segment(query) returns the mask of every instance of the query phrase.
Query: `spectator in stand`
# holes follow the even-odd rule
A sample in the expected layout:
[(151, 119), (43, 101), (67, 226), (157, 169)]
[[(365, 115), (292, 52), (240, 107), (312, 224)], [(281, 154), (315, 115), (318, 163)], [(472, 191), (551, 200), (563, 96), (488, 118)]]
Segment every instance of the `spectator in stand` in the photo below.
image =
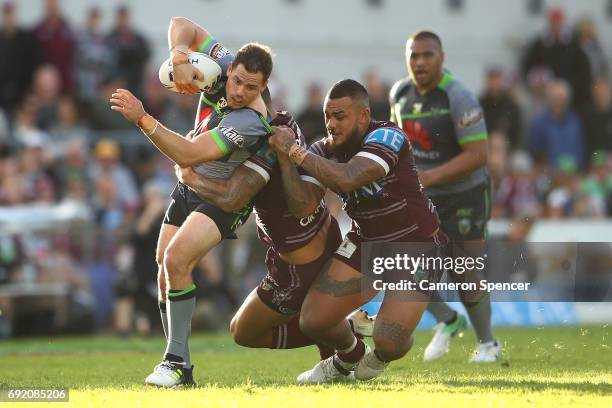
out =
[[(144, 90), (144, 98), (143, 103), (145, 110), (153, 116), (160, 119), (170, 104), (170, 97), (173, 92), (168, 92), (162, 84), (160, 83), (157, 72), (149, 72), (147, 75)], [(193, 128), (193, 116), (190, 121), (191, 123), (191, 128)], [(195, 95), (190, 95), (186, 98), (195, 97)], [(177, 94), (180, 96), (188, 96), (186, 95)], [(170, 130), (175, 128), (169, 126)], [(197, 107), (197, 102), (193, 104)]]
[(77, 139), (73, 139), (67, 142), (63, 156), (63, 159), (60, 163), (58, 170), (58, 176), (61, 195), (62, 199), (88, 203), (91, 191), (88, 191), (92, 184), (89, 177), (88, 170), (88, 162), (87, 147), (84, 140)]
[(36, 25), (34, 29), (34, 34), (42, 51), (42, 58), (43, 62), (53, 65), (59, 72), (61, 79), (61, 92), (71, 94), (74, 90), (73, 65), (73, 55), (75, 48), (75, 38), (68, 23), (61, 13), (60, 9), (59, 0), (45, 0), (45, 14), (41, 22)]
[(57, 107), (57, 121), (50, 132), (50, 137), (51, 141), (50, 148), (50, 152), (53, 158), (60, 158), (65, 154), (68, 144), (74, 140), (81, 140), (86, 141), (88, 138), (88, 131), (84, 124), (80, 121), (79, 110), (74, 99), (68, 96), (60, 97)]
[(115, 66), (115, 74), (120, 76), (126, 82), (126, 87), (132, 91), (138, 98), (143, 99), (142, 84), (143, 78), (145, 78), (145, 70), (147, 62), (150, 56), (149, 44), (145, 38), (131, 27), (130, 13), (127, 7), (121, 5), (116, 11), (116, 22), (114, 28), (108, 37), (108, 43), (114, 56)]
[(533, 116), (545, 110), (547, 103), (547, 98), (546, 91), (549, 84), (554, 78), (554, 75), (550, 69), (544, 67), (532, 69), (527, 77), (526, 88), (527, 86), (527, 98), (522, 105), (523, 109), (523, 116), (525, 122)]
[(592, 106), (587, 112), (585, 121), (587, 152), (590, 158), (594, 152), (601, 150), (612, 152), (612, 94), (609, 80), (604, 77), (600, 77), (595, 82), (593, 88), (593, 97), (594, 101)]
[(560, 159), (565, 156), (570, 157), (578, 168), (584, 168), (585, 160), (585, 144), (583, 130), (578, 115), (570, 106), (571, 92), (569, 84), (563, 80), (554, 80), (548, 85), (547, 92), (548, 105), (545, 111), (532, 117), (528, 133), (528, 148), (538, 161), (545, 159), (550, 166), (556, 167), (560, 166)]
[[(194, 126), (193, 119), (195, 116), (195, 107), (197, 106), (198, 98), (197, 96), (189, 95), (182, 95), (173, 93), (167, 96), (169, 96), (168, 102), (161, 117), (161, 121), (170, 129), (172, 129), (180, 134), (187, 134)], [(166, 90), (161, 91), (168, 93)], [(159, 81), (157, 81), (157, 85), (159, 85)]]
[(117, 77), (109, 77), (104, 82), (98, 92), (97, 96), (88, 112), (88, 122), (92, 129), (97, 130), (125, 130), (134, 131), (132, 124), (125, 120), (119, 115), (109, 109), (109, 100), (117, 88), (126, 88), (127, 84), (121, 79)]
[[(497, 190), (503, 177), (507, 173), (508, 154), (509, 156), (508, 141), (506, 136), (503, 132), (497, 131), (489, 133), (488, 144), (488, 154), (487, 167), (490, 177), (492, 194), (494, 195), (496, 190)], [(493, 211), (492, 215), (495, 215)]]
[(87, 12), (85, 26), (77, 32), (77, 53), (78, 57), (75, 62), (75, 71), (78, 88), (78, 100), (83, 103), (88, 107), (96, 99), (99, 88), (112, 71), (113, 57), (105, 35), (100, 32), (100, 20), (101, 18), (100, 9), (96, 7), (92, 7)]
[(35, 143), (42, 141), (45, 148), (48, 148), (50, 144), (50, 139), (48, 134), (37, 127), (36, 121), (37, 109), (38, 105), (35, 97), (31, 95), (22, 101), (17, 112), (15, 126), (14, 137), (17, 145), (24, 145), (30, 143), (30, 139)]
[(0, 206), (14, 206), (22, 204), (26, 202), (22, 179), (23, 177), (20, 171), (18, 159), (14, 156), (10, 156), (3, 159), (0, 163)]
[(584, 17), (577, 22), (575, 32), (576, 41), (588, 58), (590, 64), (591, 72), (593, 78), (604, 77), (608, 75), (608, 59), (597, 35), (594, 21), (589, 17)]
[[(117, 208), (129, 215), (130, 215), (138, 208), (139, 202), (139, 196), (135, 181), (132, 174), (125, 165), (120, 162), (121, 148), (116, 142), (109, 139), (102, 139), (95, 146), (95, 160), (90, 169), (92, 182), (97, 186), (101, 200), (104, 203), (103, 208), (107, 208), (112, 209)], [(104, 183), (105, 179), (109, 184)]]
[(591, 100), (591, 92), (592, 79), (590, 63), (587, 56), (573, 38), (571, 31), (566, 28), (564, 11), (558, 7), (550, 9), (548, 16), (548, 30), (534, 40), (529, 45), (523, 59), (521, 72), (526, 79), (533, 68), (547, 67), (554, 73), (555, 77), (565, 79), (574, 91), (572, 102), (574, 110), (582, 114), (589, 105)]
[(559, 161), (559, 167), (555, 178), (554, 185), (549, 194), (547, 200), (547, 213), (548, 217), (557, 219), (562, 218), (586, 218), (601, 217), (601, 207), (597, 201), (593, 200), (582, 188), (582, 179), (575, 162), (573, 158), (569, 156), (563, 156)]
[(507, 135), (510, 148), (514, 151), (518, 148), (520, 141), (521, 117), (520, 110), (517, 104), (509, 94), (507, 85), (504, 82), (504, 75), (502, 70), (498, 68), (489, 68), (486, 73), (484, 91), (480, 97), (480, 103), (483, 109), (487, 126), (489, 133), (497, 131), (500, 131)]
[(327, 133), (323, 111), (323, 99), (324, 97), (321, 85), (315, 82), (312, 82), (307, 85), (306, 93), (307, 97), (307, 104), (297, 116), (296, 120), (306, 139), (307, 144), (310, 145), (314, 142), (326, 136)]
[(31, 139), (29, 139), (20, 153), (20, 172), (22, 176), (23, 190), (26, 201), (31, 202), (40, 202), (53, 203), (56, 199), (56, 178), (52, 172), (50, 163), (46, 154), (42, 140)]
[(390, 116), (389, 93), (389, 87), (382, 79), (377, 70), (369, 70), (365, 76), (366, 88), (369, 94), (371, 114), (374, 119), (382, 121), (388, 121)]
[(56, 125), (58, 118), (58, 104), (61, 92), (61, 79), (59, 71), (53, 65), (45, 64), (37, 69), (34, 76), (32, 94), (32, 98), (36, 103), (36, 127), (47, 132)]
[(511, 158), (511, 172), (502, 178), (499, 188), (495, 193), (493, 210), (495, 217), (504, 218), (512, 218), (522, 214), (529, 214), (536, 215), (541, 212), (538, 193), (533, 165), (531, 158), (525, 151), (516, 151)]
[(5, 2), (2, 6), (2, 24), (0, 32), (0, 78), (9, 79), (0, 81), (0, 108), (4, 109), (11, 118), (31, 84), (35, 69), (40, 63), (40, 50), (33, 35), (28, 31), (17, 26), (15, 5), (11, 2)]
[(591, 203), (589, 208), (593, 208), (596, 215), (600, 217), (604, 217), (609, 214), (609, 206), (612, 195), (612, 163), (610, 160), (611, 156), (609, 152), (603, 151), (596, 151), (591, 156), (589, 171), (585, 178), (582, 179), (581, 192), (588, 197), (588, 202)]

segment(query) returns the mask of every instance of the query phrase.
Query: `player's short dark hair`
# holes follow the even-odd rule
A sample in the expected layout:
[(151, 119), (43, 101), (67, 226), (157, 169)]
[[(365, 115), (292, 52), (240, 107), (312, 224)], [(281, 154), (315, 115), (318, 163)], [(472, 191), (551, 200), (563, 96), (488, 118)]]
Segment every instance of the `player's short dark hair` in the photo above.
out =
[(437, 34), (432, 31), (428, 30), (419, 30), (415, 32), (408, 38), (414, 41), (421, 40), (431, 39), (435, 41), (439, 46), (441, 50), (442, 48), (442, 43), (440, 38)]
[(236, 67), (241, 63), (249, 73), (255, 73), (262, 72), (264, 81), (268, 80), (271, 74), (273, 66), (272, 57), (272, 52), (270, 47), (257, 43), (247, 43), (239, 49), (232, 64), (232, 67)]
[(336, 99), (346, 97), (356, 100), (361, 101), (365, 106), (369, 107), (369, 96), (367, 91), (365, 87), (357, 81), (352, 79), (345, 79), (335, 83), (331, 88), (328, 93), (328, 99)]

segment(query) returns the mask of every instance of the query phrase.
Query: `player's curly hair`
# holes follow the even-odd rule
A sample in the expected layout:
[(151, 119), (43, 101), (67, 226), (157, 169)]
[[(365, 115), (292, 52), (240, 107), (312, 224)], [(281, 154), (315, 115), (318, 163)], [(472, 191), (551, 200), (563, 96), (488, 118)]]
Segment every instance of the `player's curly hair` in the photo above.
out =
[(264, 82), (268, 80), (271, 74), (273, 66), (272, 59), (272, 53), (271, 48), (265, 45), (257, 43), (247, 43), (239, 49), (232, 64), (232, 68), (242, 64), (248, 73), (255, 73), (260, 72), (263, 74)]

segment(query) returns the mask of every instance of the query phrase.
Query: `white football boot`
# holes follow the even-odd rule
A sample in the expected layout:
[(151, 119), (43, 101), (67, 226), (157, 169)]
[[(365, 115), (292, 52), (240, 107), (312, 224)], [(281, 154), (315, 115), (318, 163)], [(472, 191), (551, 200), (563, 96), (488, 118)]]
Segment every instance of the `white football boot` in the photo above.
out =
[(359, 308), (358, 310), (356, 310), (347, 317), (352, 323), (354, 333), (359, 334), (365, 337), (372, 337), (375, 323), (376, 315), (370, 316), (368, 312)]
[(384, 362), (379, 359), (374, 352), (375, 351), (368, 349), (360, 361), (355, 369), (355, 378), (358, 380), (365, 381), (370, 380), (382, 374), (389, 362)]
[(482, 363), (490, 363), (497, 362), (501, 355), (501, 345), (497, 339), (491, 342), (483, 343), (479, 343), (474, 353), (470, 358), (469, 362)]
[(449, 351), (451, 338), (467, 329), (467, 319), (462, 315), (458, 313), (456, 320), (452, 324), (448, 324), (441, 322), (435, 325), (433, 329), (435, 334), (430, 342), (427, 346), (424, 352), (424, 361), (432, 361), (441, 357)]
[(181, 364), (173, 363), (168, 361), (164, 361), (155, 367), (153, 372), (145, 379), (145, 384), (168, 388), (184, 385), (192, 385), (193, 381), (191, 377), (191, 369), (185, 369)]
[[(311, 370), (301, 373), (297, 378), (297, 382), (300, 384), (314, 384), (335, 382), (355, 381), (355, 376), (353, 372), (353, 368), (345, 368), (339, 360), (336, 354), (330, 357), (317, 363)], [(364, 356), (370, 352), (370, 347), (364, 343), (365, 349)], [(356, 366), (359, 363), (355, 363)]]

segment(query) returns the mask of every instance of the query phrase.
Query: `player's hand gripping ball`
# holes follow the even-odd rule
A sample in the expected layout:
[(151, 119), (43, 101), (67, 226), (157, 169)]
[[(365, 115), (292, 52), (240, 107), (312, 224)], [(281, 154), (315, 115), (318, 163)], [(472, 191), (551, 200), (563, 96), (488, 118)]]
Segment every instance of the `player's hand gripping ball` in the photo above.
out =
[[(161, 66), (159, 70), (159, 80), (167, 89), (175, 92), (186, 93), (193, 93), (196, 89), (200, 92), (207, 92), (213, 89), (222, 74), (222, 70), (218, 63), (212, 58), (205, 54), (197, 52), (189, 52), (187, 56), (187, 62), (173, 66), (171, 58), (167, 59)], [(191, 86), (192, 84), (196, 87)]]

